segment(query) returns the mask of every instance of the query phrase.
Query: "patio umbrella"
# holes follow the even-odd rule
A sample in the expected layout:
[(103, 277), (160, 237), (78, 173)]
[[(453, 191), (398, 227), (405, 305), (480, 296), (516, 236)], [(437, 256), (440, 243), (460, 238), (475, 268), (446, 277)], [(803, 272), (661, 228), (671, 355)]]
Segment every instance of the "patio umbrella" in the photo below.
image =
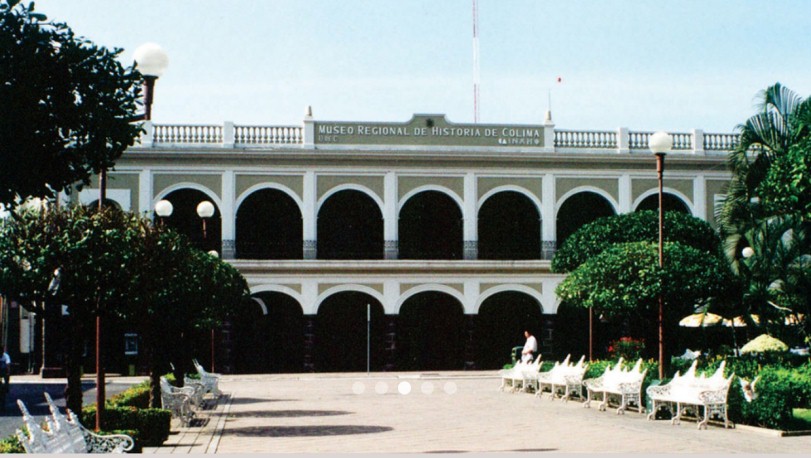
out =
[(697, 313), (687, 316), (680, 320), (679, 326), (686, 327), (705, 327), (717, 325), (722, 322), (723, 318), (719, 315), (707, 312), (702, 313)]
[[(746, 327), (747, 323), (742, 315), (729, 319), (723, 319), (723, 326), (732, 327)], [(753, 314), (749, 316), (755, 324), (760, 324), (760, 320), (758, 315)]]
[(788, 351), (788, 346), (780, 340), (766, 334), (762, 334), (746, 344), (741, 349), (741, 353), (755, 353)]

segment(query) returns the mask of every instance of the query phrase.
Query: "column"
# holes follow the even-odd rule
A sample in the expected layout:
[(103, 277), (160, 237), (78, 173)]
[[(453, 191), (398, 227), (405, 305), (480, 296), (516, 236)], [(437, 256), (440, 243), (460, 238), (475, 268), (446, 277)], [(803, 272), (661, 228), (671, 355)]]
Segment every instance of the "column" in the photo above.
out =
[(387, 315), (385, 317), (386, 322), (385, 339), (385, 344), (386, 362), (384, 366), (384, 371), (392, 371), (396, 370), (396, 359), (397, 353), (396, 346), (397, 336), (396, 329), (397, 315)]
[(704, 220), (708, 219), (706, 203), (707, 202), (706, 189), (706, 182), (704, 174), (698, 174), (693, 181), (693, 215)]
[(315, 338), (314, 337), (316, 315), (304, 315), (304, 356), (303, 367), (306, 372), (315, 372), (315, 366), (313, 357), (314, 343)]
[(139, 174), (138, 197), (138, 213), (145, 215), (151, 215), (153, 210), (152, 205), (153, 195), (153, 178), (151, 170), (147, 168), (142, 170)]
[(542, 226), (542, 251), (541, 256), (543, 260), (551, 260), (556, 250), (556, 219), (555, 210), (556, 200), (555, 177), (553, 174), (544, 174), (542, 181), (542, 206), (541, 210)]
[(222, 190), (221, 188), (222, 203), (220, 211), (221, 215), (221, 257), (224, 259), (234, 259), (235, 255), (235, 176), (234, 170), (228, 170), (223, 173), (222, 178)]
[(464, 176), (463, 229), (463, 237), (464, 241), (463, 252), (463, 256), (465, 260), (474, 260), (478, 258), (478, 250), (477, 245), (478, 241), (477, 226), (477, 187), (476, 178), (473, 173), (469, 173)]
[(317, 215), (316, 211), (317, 199), (317, 188), (315, 172), (309, 171), (304, 173), (303, 182), (303, 192), (302, 194), (304, 211), (302, 216), (303, 220), (303, 255), (304, 259), (317, 259)]
[(394, 172), (388, 172), (384, 178), (384, 259), (398, 259), (399, 252), (398, 237), (398, 215), (397, 211), (398, 203), (398, 193), (397, 178)]
[(465, 317), (466, 322), (465, 347), (464, 353), (465, 355), (465, 360), (464, 364), (465, 370), (476, 370), (476, 356), (475, 333), (476, 329), (477, 315), (473, 314), (466, 314)]
[(620, 215), (632, 212), (632, 204), (631, 181), (629, 174), (623, 174), (619, 179), (618, 187), (619, 193), (619, 203), (618, 201)]

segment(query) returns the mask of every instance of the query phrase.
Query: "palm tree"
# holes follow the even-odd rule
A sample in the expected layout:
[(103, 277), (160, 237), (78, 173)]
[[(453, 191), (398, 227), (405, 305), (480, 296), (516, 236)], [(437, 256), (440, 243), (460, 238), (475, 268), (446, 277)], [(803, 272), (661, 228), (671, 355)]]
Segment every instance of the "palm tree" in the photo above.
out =
[(720, 225), (722, 237), (734, 233), (741, 234), (755, 225), (756, 221), (768, 215), (763, 214), (759, 198), (754, 192), (766, 175), (775, 158), (786, 153), (790, 146), (809, 136), (811, 129), (811, 98), (804, 99), (778, 82), (759, 93), (759, 112), (737, 127), (740, 132), (740, 140), (738, 146), (729, 156), (729, 163), (733, 176), (728, 189), (726, 197), (715, 210), (716, 218)]

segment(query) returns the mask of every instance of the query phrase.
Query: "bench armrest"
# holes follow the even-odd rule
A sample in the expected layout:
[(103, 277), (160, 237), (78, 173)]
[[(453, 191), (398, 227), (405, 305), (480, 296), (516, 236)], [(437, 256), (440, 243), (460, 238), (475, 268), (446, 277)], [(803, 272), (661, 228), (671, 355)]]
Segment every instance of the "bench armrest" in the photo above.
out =
[(86, 443), (88, 453), (123, 453), (131, 450), (134, 446), (134, 440), (130, 436), (122, 434), (99, 435), (80, 425), (79, 426)]
[(705, 404), (725, 404), (727, 401), (728, 387), (722, 389), (714, 390), (703, 391), (698, 394), (698, 398)]

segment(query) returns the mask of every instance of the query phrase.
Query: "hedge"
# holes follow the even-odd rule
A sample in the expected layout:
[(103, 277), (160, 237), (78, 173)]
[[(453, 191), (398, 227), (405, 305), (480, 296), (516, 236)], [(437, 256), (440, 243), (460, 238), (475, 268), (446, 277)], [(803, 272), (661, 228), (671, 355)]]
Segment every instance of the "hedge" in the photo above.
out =
[[(169, 438), (171, 415), (170, 410), (149, 408), (144, 409), (128, 406), (115, 407), (108, 406), (103, 417), (102, 430), (136, 430), (140, 443), (139, 447), (148, 446), (159, 446)], [(95, 424), (96, 409), (94, 404), (83, 408), (81, 418), (82, 423), (88, 425)]]

